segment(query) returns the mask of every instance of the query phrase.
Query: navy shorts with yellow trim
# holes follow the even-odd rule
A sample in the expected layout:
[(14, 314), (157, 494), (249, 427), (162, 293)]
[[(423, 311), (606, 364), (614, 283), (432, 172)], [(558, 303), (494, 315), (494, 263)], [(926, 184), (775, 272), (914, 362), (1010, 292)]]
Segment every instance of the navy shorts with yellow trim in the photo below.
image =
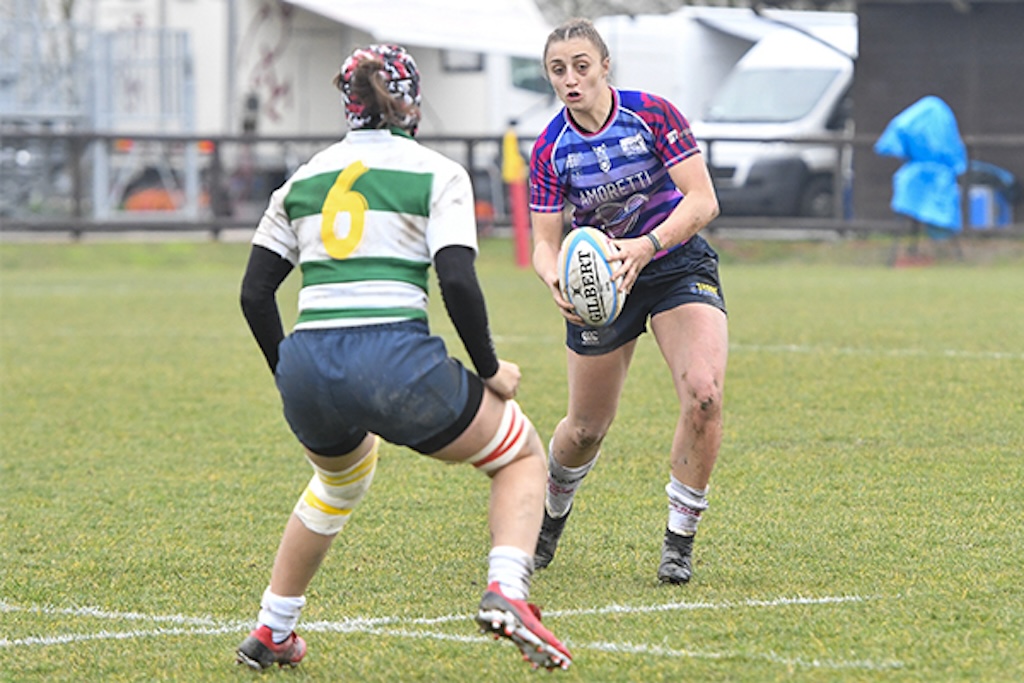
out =
[(696, 235), (685, 244), (647, 265), (641, 272), (626, 300), (625, 306), (617, 319), (608, 327), (596, 328), (578, 326), (567, 322), (566, 345), (579, 355), (600, 355), (608, 353), (646, 333), (648, 319), (656, 314), (689, 303), (705, 303), (727, 312), (718, 269), (718, 255), (702, 236)]

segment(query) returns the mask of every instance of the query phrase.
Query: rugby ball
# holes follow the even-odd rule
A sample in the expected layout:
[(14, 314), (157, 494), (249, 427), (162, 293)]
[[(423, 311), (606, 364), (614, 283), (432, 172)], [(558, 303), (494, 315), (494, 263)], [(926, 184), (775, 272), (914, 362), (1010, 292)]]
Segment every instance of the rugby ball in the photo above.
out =
[(593, 227), (580, 227), (570, 231), (563, 240), (559, 255), (559, 275), (563, 297), (572, 304), (578, 314), (588, 326), (597, 328), (607, 326), (615, 320), (623, 308), (626, 297), (625, 293), (618, 290), (618, 282), (611, 278), (618, 264), (607, 259), (618, 250), (603, 231)]

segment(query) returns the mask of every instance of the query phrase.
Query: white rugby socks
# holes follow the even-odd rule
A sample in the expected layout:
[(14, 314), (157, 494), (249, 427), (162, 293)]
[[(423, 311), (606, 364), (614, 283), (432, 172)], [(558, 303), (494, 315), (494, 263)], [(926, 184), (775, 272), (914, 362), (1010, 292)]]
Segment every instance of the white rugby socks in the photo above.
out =
[(578, 467), (567, 467), (560, 464), (550, 455), (551, 449), (551, 444), (549, 444), (548, 467), (548, 487), (545, 502), (548, 514), (556, 519), (565, 516), (568, 512), (576, 492), (586, 475), (593, 467), (600, 454), (600, 450), (590, 462)]
[(700, 490), (684, 485), (673, 476), (666, 486), (669, 510), (668, 529), (673, 532), (685, 536), (694, 536), (702, 513), (709, 506), (706, 497), (708, 488)]
[(258, 616), (258, 624), (267, 626), (272, 630), (274, 643), (279, 643), (284, 641), (294, 630), (299, 618), (301, 610), (305, 604), (306, 600), (304, 596), (293, 597), (275, 595), (268, 586), (264, 591), (261, 602), (261, 609)]
[(529, 594), (530, 580), (533, 570), (533, 558), (525, 552), (513, 546), (494, 546), (488, 556), (489, 566), (487, 583), (498, 582), (504, 595), (509, 598), (517, 600), (526, 600)]

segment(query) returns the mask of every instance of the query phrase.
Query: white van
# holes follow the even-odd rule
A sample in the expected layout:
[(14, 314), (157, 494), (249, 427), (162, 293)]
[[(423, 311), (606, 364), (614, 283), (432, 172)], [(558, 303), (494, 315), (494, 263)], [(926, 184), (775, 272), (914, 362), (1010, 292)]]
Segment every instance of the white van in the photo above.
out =
[[(780, 28), (761, 39), (739, 60), (700, 118), (692, 123), (694, 132), (703, 147), (715, 183), (723, 215), (836, 216), (835, 189), (837, 168), (843, 177), (848, 159), (841, 160), (840, 147), (821, 143), (823, 137), (839, 138), (852, 129), (852, 87), (857, 36), (855, 24), (839, 24), (814, 29), (815, 38), (794, 29)], [(790, 142), (804, 138), (818, 139), (818, 144)]]

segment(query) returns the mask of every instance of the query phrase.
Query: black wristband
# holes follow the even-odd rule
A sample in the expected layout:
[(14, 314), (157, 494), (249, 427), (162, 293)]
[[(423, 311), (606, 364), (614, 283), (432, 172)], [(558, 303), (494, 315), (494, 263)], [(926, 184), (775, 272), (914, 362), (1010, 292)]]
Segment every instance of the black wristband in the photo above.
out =
[(652, 244), (655, 248), (655, 254), (663, 250), (663, 246), (655, 234), (652, 231), (644, 234), (650, 240)]

